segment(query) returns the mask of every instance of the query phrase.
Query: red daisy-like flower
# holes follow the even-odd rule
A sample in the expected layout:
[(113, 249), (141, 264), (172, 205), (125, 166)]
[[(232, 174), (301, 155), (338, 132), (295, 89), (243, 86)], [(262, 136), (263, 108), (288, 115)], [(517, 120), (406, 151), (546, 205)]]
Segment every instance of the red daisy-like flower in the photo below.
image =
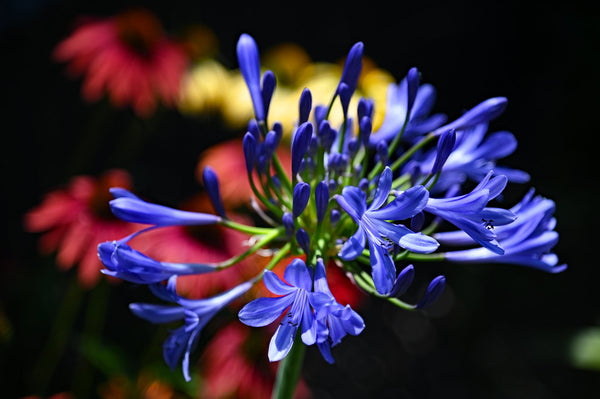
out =
[(134, 9), (107, 19), (89, 20), (79, 25), (68, 38), (58, 44), (54, 52), (54, 57), (57, 61), (69, 63), (68, 71), (75, 76), (85, 75), (82, 90), (83, 97), (89, 101), (97, 101), (106, 93), (114, 105), (120, 107), (131, 105), (139, 116), (148, 116), (155, 110), (158, 100), (168, 106), (172, 106), (179, 96), (181, 80), (189, 62), (188, 57), (182, 47), (166, 36), (157, 18), (150, 12), (144, 9)]
[(69, 269), (77, 263), (79, 280), (82, 286), (90, 289), (98, 280), (102, 266), (97, 254), (97, 245), (102, 242), (129, 235), (142, 226), (122, 221), (112, 215), (108, 204), (112, 197), (108, 188), (117, 186), (127, 188), (131, 187), (131, 180), (129, 174), (122, 170), (110, 170), (98, 178), (87, 176), (78, 176), (73, 178), (66, 189), (61, 189), (48, 193), (40, 204), (28, 212), (24, 218), (24, 226), (26, 231), (43, 233), (39, 241), (39, 247), (42, 253), (50, 253), (57, 251), (56, 264), (63, 269)]

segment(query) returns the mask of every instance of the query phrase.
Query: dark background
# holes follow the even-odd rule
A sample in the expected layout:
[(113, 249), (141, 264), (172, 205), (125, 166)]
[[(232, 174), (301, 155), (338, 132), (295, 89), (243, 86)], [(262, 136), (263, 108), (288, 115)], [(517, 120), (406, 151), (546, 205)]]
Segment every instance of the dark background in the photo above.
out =
[[(600, 370), (580, 369), (571, 362), (570, 350), (574, 337), (587, 328), (600, 326), (597, 249), (598, 180), (596, 176), (600, 70), (600, 16), (594, 2), (528, 3), (513, 1), (472, 2), (362, 2), (335, 7), (324, 3), (289, 2), (267, 7), (254, 3), (178, 1), (142, 3), (156, 12), (167, 29), (174, 32), (189, 24), (203, 23), (212, 29), (219, 39), (220, 61), (235, 68), (235, 44), (241, 32), (252, 33), (262, 50), (287, 40), (301, 44), (315, 61), (338, 61), (358, 39), (365, 43), (365, 54), (399, 80), (412, 65), (420, 68), (423, 81), (431, 83), (439, 90), (435, 109), (451, 117), (491, 96), (507, 96), (510, 102), (506, 111), (490, 128), (512, 130), (520, 146), (504, 163), (528, 171), (538, 192), (556, 201), (560, 242), (554, 249), (569, 269), (560, 275), (549, 275), (530, 269), (497, 265), (474, 266), (424, 265), (416, 269), (423, 282), (440, 273), (447, 275), (448, 291), (427, 314), (405, 312), (380, 301), (371, 301), (362, 312), (368, 328), (358, 337), (349, 338), (335, 350), (336, 366), (328, 366), (313, 347), (308, 350), (304, 376), (317, 398), (349, 397), (408, 398), (596, 398), (600, 383)], [(80, 81), (66, 78), (63, 66), (51, 61), (51, 49), (71, 32), (74, 20), (81, 15), (109, 16), (137, 3), (126, 1), (81, 2), (60, 0), (4, 2), (0, 23), (2, 119), (2, 194), (0, 201), (2, 211), (0, 301), (5, 337), (0, 345), (0, 396), (10, 398), (76, 389), (87, 397), (95, 397), (94, 385), (104, 377), (80, 355), (81, 330), (92, 311), (93, 293), (82, 294), (82, 310), (74, 321), (72, 330), (64, 331), (65, 354), (59, 357), (43, 389), (33, 385), (35, 368), (74, 273), (57, 271), (52, 258), (36, 253), (37, 235), (22, 232), (22, 214), (40, 202), (43, 193), (62, 185), (76, 174), (96, 174), (113, 167), (125, 167), (133, 174), (137, 191), (168, 202), (178, 200), (197, 189), (193, 174), (196, 160), (205, 147), (240, 132), (223, 131), (222, 137), (212, 132), (223, 127), (216, 122), (185, 117), (174, 111), (164, 111), (155, 123), (140, 121), (128, 110), (104, 114), (99, 104), (85, 104), (80, 97)], [(149, 339), (135, 338), (151, 335), (155, 328), (132, 318), (125, 304), (140, 299), (140, 292), (122, 285), (108, 288), (108, 312), (101, 328), (104, 343), (134, 355), (142, 352)], [(512, 187), (520, 195), (529, 185)]]

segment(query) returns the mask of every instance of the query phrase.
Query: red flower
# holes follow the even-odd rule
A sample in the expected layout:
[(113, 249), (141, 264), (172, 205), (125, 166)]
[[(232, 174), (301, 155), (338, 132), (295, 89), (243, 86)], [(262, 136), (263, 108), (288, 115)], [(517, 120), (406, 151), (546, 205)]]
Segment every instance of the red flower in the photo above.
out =
[[(270, 363), (267, 359), (268, 338), (272, 333), (268, 328), (258, 329), (250, 329), (236, 322), (235, 322), (219, 330), (204, 351), (202, 359), (204, 384), (200, 397), (208, 399), (226, 398), (253, 399), (270, 398), (277, 368), (277, 363)], [(311, 397), (310, 392), (304, 381), (300, 380), (293, 398), (299, 399)]]
[(121, 170), (108, 171), (98, 179), (90, 176), (78, 176), (73, 178), (67, 188), (54, 191), (47, 194), (40, 205), (29, 211), (24, 218), (25, 229), (30, 232), (44, 232), (39, 241), (40, 250), (44, 253), (57, 252), (56, 263), (63, 269), (68, 269), (79, 263), (78, 275), (81, 285), (88, 288), (95, 284), (100, 276), (102, 265), (97, 256), (97, 245), (102, 242), (127, 236), (140, 228), (141, 226), (119, 220), (112, 215), (108, 203), (112, 197), (107, 189), (116, 186), (127, 188), (131, 186), (129, 173)]
[(75, 29), (73, 33), (56, 47), (53, 55), (56, 60), (69, 63), (69, 71), (74, 75), (85, 75), (82, 91), (83, 97), (89, 101), (98, 101), (106, 91), (113, 105), (120, 107), (131, 105), (139, 116), (148, 116), (154, 111), (158, 98), (167, 106), (173, 105), (179, 96), (180, 82), (188, 64), (188, 58), (182, 47), (166, 37), (157, 18), (147, 10), (137, 9), (128, 11), (108, 19), (87, 21)]

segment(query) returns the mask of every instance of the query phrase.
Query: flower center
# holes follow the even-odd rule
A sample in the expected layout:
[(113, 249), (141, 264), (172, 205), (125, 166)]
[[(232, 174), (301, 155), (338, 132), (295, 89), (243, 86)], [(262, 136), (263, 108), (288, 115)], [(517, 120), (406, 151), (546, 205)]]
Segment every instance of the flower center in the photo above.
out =
[(163, 33), (161, 25), (158, 19), (149, 11), (142, 9), (134, 9), (123, 13), (115, 17), (116, 24), (119, 36), (128, 47), (143, 58), (151, 58), (156, 44), (159, 40)]

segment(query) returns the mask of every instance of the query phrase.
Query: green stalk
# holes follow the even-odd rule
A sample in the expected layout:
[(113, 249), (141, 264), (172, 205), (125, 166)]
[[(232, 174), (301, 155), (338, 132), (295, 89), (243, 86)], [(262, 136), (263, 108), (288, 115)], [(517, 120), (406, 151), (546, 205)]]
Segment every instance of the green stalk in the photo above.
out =
[(241, 254), (224, 261), (217, 264), (216, 269), (219, 270), (224, 269), (233, 265), (239, 262), (248, 256), (252, 254), (258, 250), (262, 248), (267, 244), (275, 239), (281, 234), (283, 233), (283, 227), (279, 227), (272, 229), (264, 229), (269, 231), (264, 237), (257, 242), (250, 248)]
[(272, 231), (277, 229), (260, 227), (250, 226), (246, 225), (235, 222), (229, 219), (223, 219), (218, 223), (226, 227), (231, 228), (238, 231), (252, 235), (269, 235)]
[(297, 384), (299, 380), (305, 352), (305, 346), (301, 340), (301, 334), (297, 333), (292, 348), (286, 357), (280, 362), (272, 395), (272, 399), (291, 399), (296, 389)]

